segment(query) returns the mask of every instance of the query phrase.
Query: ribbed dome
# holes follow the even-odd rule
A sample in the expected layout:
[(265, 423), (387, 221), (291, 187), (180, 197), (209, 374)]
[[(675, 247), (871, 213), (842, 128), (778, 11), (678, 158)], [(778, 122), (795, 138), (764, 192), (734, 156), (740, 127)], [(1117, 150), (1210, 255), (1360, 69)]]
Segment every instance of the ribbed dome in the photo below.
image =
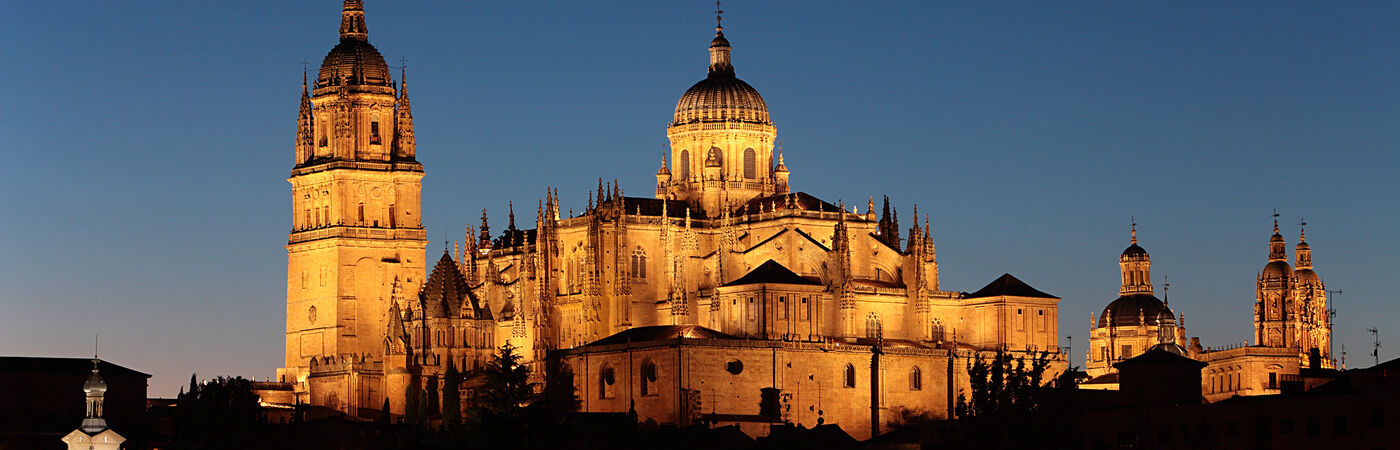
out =
[(1120, 257), (1120, 260), (1128, 260), (1146, 258), (1148, 254), (1145, 249), (1134, 243), (1125, 249)]
[(1320, 285), (1321, 283), (1320, 277), (1311, 269), (1299, 269), (1294, 272), (1295, 280), (1301, 285)]
[(340, 84), (341, 78), (348, 79), (351, 85), (391, 86), (392, 82), (388, 66), (380, 53), (368, 41), (353, 39), (343, 39), (324, 58), (316, 84), (317, 88)]
[(1158, 325), (1158, 314), (1165, 312), (1172, 314), (1165, 304), (1154, 296), (1149, 294), (1128, 294), (1120, 297), (1109, 304), (1103, 311), (1098, 322), (1099, 327), (1109, 326), (1110, 322), (1114, 326), (1136, 326), (1143, 322), (1147, 325)]
[(725, 122), (734, 121), (761, 124), (771, 124), (769, 113), (765, 102), (756, 89), (731, 74), (712, 73), (709, 77), (695, 84), (681, 97), (676, 106), (672, 125), (681, 125), (700, 122)]
[(1261, 278), (1265, 280), (1283, 279), (1286, 278), (1294, 272), (1291, 267), (1287, 262), (1281, 261), (1271, 261), (1266, 265), (1261, 273)]

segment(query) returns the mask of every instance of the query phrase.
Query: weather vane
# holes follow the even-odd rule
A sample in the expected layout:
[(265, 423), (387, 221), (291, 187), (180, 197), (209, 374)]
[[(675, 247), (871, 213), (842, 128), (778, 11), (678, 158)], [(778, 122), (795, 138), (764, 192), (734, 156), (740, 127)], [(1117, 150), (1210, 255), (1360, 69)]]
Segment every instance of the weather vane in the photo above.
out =
[(721, 1), (716, 0), (715, 4), (716, 8), (715, 12), (716, 14), (717, 28), (722, 28), (722, 15), (724, 11), (721, 8)]

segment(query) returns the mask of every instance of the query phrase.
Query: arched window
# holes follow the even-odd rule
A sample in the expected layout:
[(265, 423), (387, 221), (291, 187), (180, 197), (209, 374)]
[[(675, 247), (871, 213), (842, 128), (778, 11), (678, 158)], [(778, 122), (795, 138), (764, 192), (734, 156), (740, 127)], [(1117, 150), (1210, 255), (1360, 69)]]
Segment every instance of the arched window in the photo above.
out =
[(756, 152), (751, 148), (747, 148), (744, 153), (743, 159), (744, 169), (744, 177), (751, 180), (757, 178), (757, 169)]
[(363, 202), (358, 204), (358, 224), (363, 225), (365, 218), (365, 206)]
[(914, 366), (910, 372), (910, 390), (914, 390), (917, 391), (922, 389), (922, 371), (918, 366)]
[(396, 209), (395, 205), (390, 204), (388, 208), (388, 224), (389, 228), (396, 228)]
[(843, 373), (843, 387), (850, 388), (855, 388), (855, 383), (856, 375), (854, 366), (849, 363), (845, 365)]
[(371, 144), (381, 144), (381, 140), (379, 126), (378, 116), (374, 115), (370, 124), (370, 134)]
[(931, 325), (931, 331), (930, 340), (936, 342), (942, 342), (944, 339), (944, 326), (940, 319), (933, 319)]
[(708, 152), (706, 157), (705, 164), (708, 166), (723, 167), (723, 157), (722, 150), (717, 147), (711, 147)]
[(690, 176), (690, 160), (688, 150), (683, 149), (680, 154), (677, 165), (677, 169), (679, 170), (679, 175), (682, 180), (688, 180)]
[(646, 255), (643, 249), (639, 246), (633, 252), (631, 261), (632, 277), (637, 280), (646, 280)]
[(640, 381), (640, 395), (645, 396), (656, 394), (650, 386), (658, 380), (657, 366), (652, 360), (647, 360), (642, 363), (639, 375)]
[(599, 388), (600, 398), (613, 398), (615, 394), (613, 387), (616, 381), (615, 375), (615, 371), (611, 365), (605, 364), (599, 372)]
[(882, 337), (882, 324), (879, 315), (873, 312), (868, 314), (866, 328), (866, 337), (868, 338), (877, 339)]

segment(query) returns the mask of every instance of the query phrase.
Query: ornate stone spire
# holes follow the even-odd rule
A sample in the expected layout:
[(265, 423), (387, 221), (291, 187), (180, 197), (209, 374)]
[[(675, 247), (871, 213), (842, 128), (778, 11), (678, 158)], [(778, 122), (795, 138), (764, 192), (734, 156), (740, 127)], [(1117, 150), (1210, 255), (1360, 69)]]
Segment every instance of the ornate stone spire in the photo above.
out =
[(479, 247), (484, 248), (491, 248), (491, 239), (488, 220), (487, 209), (482, 208), (481, 223), (479, 235)]
[(413, 160), (416, 154), (416, 140), (415, 140), (413, 119), (406, 81), (406, 64), (401, 70), (400, 89), (397, 101), (394, 153), (395, 158)]
[(304, 67), (302, 89), (298, 121), (296, 145), (297, 157), (295, 164), (302, 164), (311, 159), (314, 149), (314, 125), (313, 107), (309, 95), (306, 70)]
[(354, 40), (367, 41), (367, 27), (366, 27), (362, 0), (343, 0), (342, 21), (339, 32), (341, 40)]

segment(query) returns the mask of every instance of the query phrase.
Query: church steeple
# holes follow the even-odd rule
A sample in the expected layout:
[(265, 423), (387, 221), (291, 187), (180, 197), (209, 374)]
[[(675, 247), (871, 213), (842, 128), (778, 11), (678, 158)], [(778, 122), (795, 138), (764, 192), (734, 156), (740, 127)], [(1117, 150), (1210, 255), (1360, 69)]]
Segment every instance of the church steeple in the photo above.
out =
[(105, 393), (107, 385), (99, 373), (99, 360), (95, 354), (92, 360), (93, 365), (91, 373), (84, 384), (83, 389), (86, 399), (86, 414), (81, 427), (82, 431), (91, 434), (97, 433), (107, 429), (107, 424), (103, 416), (103, 409)]
[(339, 34), (341, 40), (352, 40), (367, 41), (367, 28), (365, 20), (362, 0), (344, 0), (343, 4), (342, 19)]
[[(382, 355), (387, 327), (372, 325), (373, 321), (340, 320), (347, 317), (379, 317), (388, 309), (384, 289), (393, 278), (415, 285), (424, 279), (426, 237), (420, 208), (423, 166), (416, 162), (411, 113), (403, 86), (393, 80), (383, 56), (367, 40), (365, 8), (361, 0), (343, 1), (338, 42), (326, 53), (315, 78), (305, 81), (297, 121), (296, 160), (287, 179), (291, 185), (292, 229), (288, 237), (286, 349), (284, 365), (278, 372), (278, 379), (307, 383), (312, 359), (334, 355)], [(336, 269), (354, 266), (353, 277)], [(349, 303), (325, 299), (357, 299)], [(359, 408), (351, 404), (342, 403), (341, 408)]]

